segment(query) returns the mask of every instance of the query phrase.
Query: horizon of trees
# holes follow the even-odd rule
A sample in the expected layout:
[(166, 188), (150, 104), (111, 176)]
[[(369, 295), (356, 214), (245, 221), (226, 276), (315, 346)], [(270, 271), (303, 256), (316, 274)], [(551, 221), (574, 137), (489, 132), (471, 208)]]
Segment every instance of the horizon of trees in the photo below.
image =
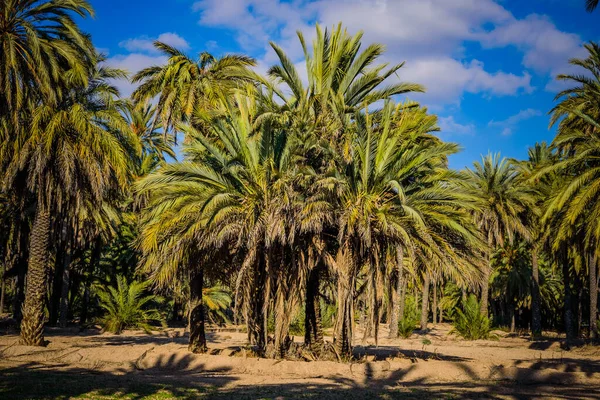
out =
[[(581, 73), (556, 77), (570, 86), (558, 94), (549, 120), (558, 130), (552, 144), (537, 143), (524, 161), (488, 154), (463, 171), (449, 169), (448, 158), (460, 148), (437, 137), (438, 117), (408, 97), (425, 89), (420, 84), (397, 81), (404, 64), (382, 64), (383, 45), (362, 43), (362, 32), (351, 36), (340, 24), (326, 30), (317, 25), (312, 45), (297, 33), (304, 52), (305, 78), (282, 48), (271, 42), (278, 60), (263, 77), (254, 70), (255, 60), (245, 55), (214, 56), (203, 52), (196, 59), (162, 42), (154, 45), (169, 61), (138, 72), (130, 80), (139, 85), (129, 100), (121, 97), (112, 82), (129, 77), (126, 72), (108, 67), (73, 18), (94, 15), (85, 0), (27, 2), (10, 0), (0, 13), (0, 136), (0, 175), (0, 246), (1, 274), (0, 314), (9, 308), (27, 345), (44, 345), (44, 325), (88, 324), (109, 319), (114, 332), (124, 329), (117, 307), (152, 307), (135, 315), (146, 329), (145, 315), (168, 314), (171, 321), (188, 321), (191, 352), (206, 352), (205, 322), (235, 321), (246, 326), (249, 342), (263, 356), (284, 357), (291, 348), (290, 334), (303, 333), (306, 345), (318, 353), (333, 352), (339, 360), (350, 358), (356, 325), (363, 327), (364, 337), (378, 338), (381, 324), (388, 325), (391, 338), (433, 322), (456, 319), (476, 294), (481, 323), (528, 330), (535, 339), (545, 330), (565, 331), (568, 340), (584, 335), (598, 339), (598, 248), (600, 229), (600, 45), (586, 43), (587, 58), (570, 61)], [(183, 137), (181, 161), (174, 160), (177, 135)], [(325, 328), (333, 329), (333, 347), (324, 343)]]

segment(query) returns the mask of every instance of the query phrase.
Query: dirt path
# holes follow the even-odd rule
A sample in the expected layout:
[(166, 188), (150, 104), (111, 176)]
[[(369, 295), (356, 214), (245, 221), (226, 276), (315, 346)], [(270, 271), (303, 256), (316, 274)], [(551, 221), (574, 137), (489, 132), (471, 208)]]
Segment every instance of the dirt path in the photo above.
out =
[(209, 333), (209, 342), (212, 355), (195, 355), (187, 352), (186, 339), (181, 330), (172, 330), (152, 335), (130, 332), (120, 336), (90, 332), (83, 334), (61, 330), (48, 332), (49, 346), (42, 348), (20, 346), (16, 335), (0, 336), (0, 398), (119, 398), (127, 394), (131, 399), (154, 398), (158, 399), (177, 398), (400, 398), (547, 398), (600, 399), (600, 348), (587, 346), (564, 351), (557, 340), (533, 343), (521, 338), (503, 338), (497, 341), (465, 342), (448, 335), (448, 326), (441, 325), (426, 335), (416, 335), (406, 340), (381, 339), (378, 344), (355, 342), (358, 361), (348, 364), (324, 361), (311, 362), (257, 359), (242, 351), (231, 357), (233, 350), (245, 346), (245, 334), (233, 332)]

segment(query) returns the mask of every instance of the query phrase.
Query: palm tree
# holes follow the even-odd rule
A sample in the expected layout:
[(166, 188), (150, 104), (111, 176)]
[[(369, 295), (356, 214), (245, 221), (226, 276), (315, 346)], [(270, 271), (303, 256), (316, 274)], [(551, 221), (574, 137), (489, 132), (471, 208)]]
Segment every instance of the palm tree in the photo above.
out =
[(330, 172), (337, 181), (334, 192), (324, 195), (332, 201), (338, 233), (339, 248), (332, 262), (337, 273), (338, 285), (338, 311), (335, 335), (337, 354), (350, 355), (351, 347), (355, 286), (359, 271), (365, 266), (371, 275), (388, 244), (405, 247), (411, 256), (423, 259), (456, 276), (473, 276), (472, 264), (464, 262), (452, 242), (474, 243), (474, 230), (470, 231), (462, 223), (470, 223), (465, 212), (462, 218), (454, 219), (462, 213), (458, 203), (464, 203), (465, 197), (458, 196), (453, 186), (442, 183), (448, 178), (445, 167), (448, 155), (457, 150), (455, 145), (438, 142), (425, 146), (409, 139), (419, 128), (415, 127), (402, 106), (397, 107), (389, 100), (381, 112), (374, 115), (360, 113), (356, 115), (356, 128), (350, 152), (352, 158), (347, 161), (343, 156), (336, 159), (339, 165)]
[[(589, 279), (590, 301), (590, 332), (593, 337), (598, 336), (598, 328), (594, 322), (597, 317), (597, 249), (600, 238), (600, 228), (595, 218), (600, 210), (598, 187), (599, 167), (597, 160), (600, 136), (600, 57), (600, 46), (594, 42), (584, 45), (589, 53), (587, 58), (571, 60), (571, 64), (579, 67), (585, 71), (577, 75), (560, 75), (559, 78), (572, 82), (575, 86), (565, 90), (557, 95), (558, 104), (553, 108), (551, 124), (559, 122), (557, 134), (553, 142), (553, 147), (557, 149), (561, 157), (560, 162), (542, 169), (538, 175), (554, 174), (560, 177), (559, 186), (550, 200), (544, 218), (553, 225), (554, 233), (552, 243), (554, 249), (561, 249), (565, 283), (565, 303), (571, 303), (571, 292), (566, 253), (563, 247), (573, 243), (580, 243), (582, 238), (585, 242), (585, 256)], [(571, 307), (565, 304), (565, 320), (567, 333), (570, 338), (574, 336), (573, 320)]]
[[(156, 108), (155, 123), (160, 122), (166, 134), (172, 132), (180, 122), (194, 122), (195, 114), (206, 113), (215, 107), (231, 90), (255, 79), (254, 74), (250, 72), (248, 68), (255, 65), (255, 61), (250, 57), (239, 55), (227, 55), (221, 58), (216, 58), (211, 54), (204, 52), (200, 54), (198, 60), (190, 58), (180, 51), (164, 43), (155, 42), (153, 46), (169, 59), (166, 65), (149, 67), (137, 73), (131, 80), (135, 83), (141, 83), (131, 96), (137, 102), (146, 102), (158, 96), (158, 102)], [(200, 122), (203, 118), (197, 114), (195, 122)]]
[[(189, 144), (184, 147), (185, 162), (167, 165), (140, 182), (137, 190), (142, 194), (148, 193), (150, 198), (142, 230), (141, 246), (145, 254), (144, 270), (151, 271), (155, 280), (168, 282), (178, 274), (181, 266), (189, 270), (201, 270), (203, 265), (190, 265), (189, 249), (200, 249), (212, 260), (211, 254), (229, 254), (234, 250), (241, 265), (236, 284), (239, 289), (236, 294), (236, 307), (243, 302), (248, 328), (249, 341), (263, 351), (267, 343), (266, 318), (270, 295), (268, 274), (274, 273), (268, 269), (274, 252), (269, 251), (278, 218), (273, 212), (281, 203), (277, 194), (280, 183), (284, 181), (291, 161), (284, 132), (266, 127), (255, 129), (256, 105), (253, 97), (238, 92), (234, 99), (224, 105), (226, 112), (223, 117), (217, 116), (208, 125), (206, 134), (189, 126), (178, 125), (188, 137)], [(205, 351), (205, 346), (197, 348), (191, 344), (192, 350)], [(203, 321), (196, 321), (199, 328)]]
[[(370, 45), (361, 51), (362, 32), (351, 37), (341, 24), (329, 31), (317, 25), (312, 50), (308, 48), (303, 34), (297, 33), (304, 52), (308, 84), (303, 83), (300, 73), (288, 55), (277, 44), (271, 43), (280, 62), (269, 69), (269, 76), (275, 80), (275, 86), (265, 82), (267, 94), (275, 94), (279, 101), (265, 95), (261, 100), (262, 106), (261, 119), (269, 121), (274, 119), (288, 131), (291, 139), (297, 144), (299, 155), (318, 174), (327, 174), (333, 165), (332, 161), (336, 154), (347, 156), (352, 135), (343, 136), (342, 132), (351, 132), (343, 128), (351, 121), (351, 116), (378, 101), (387, 99), (392, 96), (423, 90), (421, 85), (401, 82), (386, 85), (404, 64), (389, 66), (377, 63), (384, 51), (384, 46), (377, 44)], [(320, 260), (315, 268), (311, 268), (309, 283), (311, 289), (306, 291), (306, 309), (307, 326), (311, 326), (313, 333), (321, 331), (317, 320), (319, 310), (312, 309), (319, 302), (315, 299), (318, 294), (319, 278), (323, 270), (324, 261)], [(316, 231), (326, 232), (330, 228), (315, 226)]]
[(544, 142), (536, 144), (528, 150), (528, 160), (522, 162), (517, 164), (521, 174), (528, 184), (532, 186), (536, 192), (536, 201), (533, 208), (526, 213), (526, 218), (531, 235), (531, 255), (532, 273), (531, 302), (532, 319), (531, 320), (531, 331), (533, 337), (538, 337), (542, 334), (541, 315), (541, 301), (539, 267), (539, 257), (544, 245), (545, 231), (546, 227), (539, 223), (539, 218), (543, 212), (545, 201), (552, 196), (556, 185), (559, 181), (556, 175), (553, 176), (548, 174), (542, 178), (536, 177), (538, 171), (556, 162), (557, 158), (555, 152)]
[(489, 280), (492, 271), (491, 262), (491, 255), (495, 248), (504, 244), (505, 240), (512, 242), (516, 233), (525, 238), (530, 238), (530, 231), (523, 219), (524, 213), (535, 204), (535, 198), (533, 190), (524, 183), (514, 164), (498, 155), (487, 154), (481, 162), (474, 162), (474, 168), (465, 170), (467, 187), (473, 197), (477, 197), (477, 203), (474, 214), (474, 219), (487, 242), (484, 252), (488, 265), (484, 268), (484, 279), (481, 291), (481, 311), (486, 317), (488, 313)]
[(129, 131), (135, 139), (132, 143), (134, 145), (130, 150), (130, 156), (135, 162), (135, 175), (139, 177), (143, 177), (154, 171), (158, 166), (166, 161), (166, 156), (176, 160), (176, 155), (173, 149), (175, 142), (173, 135), (165, 135), (161, 130), (161, 125), (154, 123), (156, 109), (153, 105), (141, 103), (136, 104), (128, 100), (124, 102), (123, 113), (129, 125)]
[(127, 125), (113, 99), (119, 93), (115, 88), (107, 84), (107, 80), (125, 75), (120, 71), (101, 67), (89, 76), (89, 86), (76, 86), (71, 88), (58, 104), (41, 104), (33, 110), (30, 127), (16, 158), (9, 168), (5, 185), (11, 186), (22, 170), (26, 175), (29, 189), (36, 195), (36, 210), (30, 237), (30, 253), (27, 280), (27, 288), (21, 328), (21, 337), (24, 343), (30, 345), (43, 345), (44, 309), (51, 233), (52, 215), (67, 205), (87, 201), (100, 205), (108, 195), (115, 195), (129, 183), (129, 162), (122, 144), (113, 133), (117, 131), (126, 131)]
[(19, 122), (19, 117), (28, 101), (57, 102), (66, 81), (78, 81), (83, 85), (88, 76), (88, 70), (96, 60), (94, 48), (89, 37), (80, 31), (72, 16), (93, 16), (93, 9), (86, 0), (45, 0), (40, 1), (22, 0), (3, 0), (0, 10), (0, 119), (10, 116), (16, 126)]
[(589, 12), (593, 12), (596, 8), (598, 5), (600, 1), (598, 0), (586, 0), (586, 10)]

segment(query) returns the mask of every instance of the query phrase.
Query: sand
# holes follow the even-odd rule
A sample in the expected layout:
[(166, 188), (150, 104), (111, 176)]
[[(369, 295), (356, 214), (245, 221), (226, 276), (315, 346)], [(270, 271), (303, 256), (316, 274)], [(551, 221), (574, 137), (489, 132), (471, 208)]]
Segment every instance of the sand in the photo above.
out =
[[(210, 354), (197, 355), (187, 352), (187, 338), (183, 329), (169, 329), (151, 334), (130, 331), (118, 336), (93, 330), (81, 333), (76, 330), (47, 329), (47, 347), (37, 348), (19, 345), (17, 335), (8, 333), (0, 336), (0, 398), (109, 398), (125, 396), (129, 392), (131, 398), (426, 398), (549, 398), (600, 399), (600, 347), (585, 345), (564, 350), (559, 338), (533, 342), (524, 337), (503, 337), (498, 340), (465, 341), (449, 334), (450, 325), (439, 324), (426, 334), (415, 334), (409, 339), (387, 339), (387, 330), (381, 330), (379, 343), (355, 341), (356, 361), (349, 363), (260, 359), (245, 351), (246, 335), (240, 332), (208, 332)], [(356, 337), (363, 337), (359, 330)]]

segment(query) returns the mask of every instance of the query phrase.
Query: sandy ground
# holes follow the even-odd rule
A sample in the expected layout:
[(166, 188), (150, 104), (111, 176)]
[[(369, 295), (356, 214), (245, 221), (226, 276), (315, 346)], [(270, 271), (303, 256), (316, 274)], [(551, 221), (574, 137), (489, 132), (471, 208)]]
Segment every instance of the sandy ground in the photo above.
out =
[(138, 332), (128, 332), (119, 336), (92, 331), (49, 329), (47, 333), (48, 346), (43, 348), (20, 346), (16, 334), (0, 335), (0, 398), (104, 398), (125, 397), (134, 399), (151, 398), (338, 398), (351, 399), (374, 398), (454, 398), (535, 399), (541, 398), (578, 399), (600, 399), (600, 347), (584, 346), (563, 350), (559, 339), (532, 342), (520, 337), (505, 337), (495, 341), (463, 341), (448, 334), (450, 327), (442, 323), (426, 334), (415, 334), (409, 339), (387, 340), (387, 332), (383, 328), (377, 347), (372, 339), (366, 343), (356, 340), (355, 354), (358, 360), (351, 363), (320, 361), (296, 361), (260, 359), (243, 350), (246, 344), (246, 335), (238, 332), (208, 332), (210, 355), (195, 355), (187, 352), (186, 337), (182, 329), (170, 329), (150, 335)]

